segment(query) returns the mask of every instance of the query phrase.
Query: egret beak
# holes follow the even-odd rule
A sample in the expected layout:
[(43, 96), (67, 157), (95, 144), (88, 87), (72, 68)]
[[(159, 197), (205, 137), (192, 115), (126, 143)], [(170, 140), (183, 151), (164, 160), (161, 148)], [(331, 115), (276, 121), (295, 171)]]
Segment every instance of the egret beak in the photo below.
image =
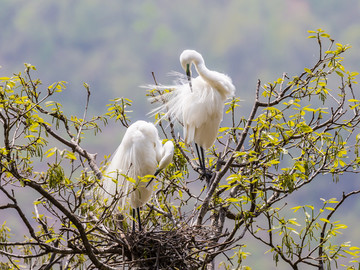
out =
[(191, 76), (190, 65), (188, 64), (187, 63), (186, 73), (189, 83), (189, 85), (192, 93), (192, 89)]

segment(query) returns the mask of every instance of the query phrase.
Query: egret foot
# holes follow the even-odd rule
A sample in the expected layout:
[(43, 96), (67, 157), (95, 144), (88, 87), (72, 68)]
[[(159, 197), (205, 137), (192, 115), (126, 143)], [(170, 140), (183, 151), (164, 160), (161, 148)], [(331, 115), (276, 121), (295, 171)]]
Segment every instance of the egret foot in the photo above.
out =
[(209, 184), (210, 184), (211, 179), (213, 174), (212, 171), (206, 168), (199, 167), (198, 166), (197, 171), (200, 175), (200, 179), (203, 180), (205, 179), (208, 185)]

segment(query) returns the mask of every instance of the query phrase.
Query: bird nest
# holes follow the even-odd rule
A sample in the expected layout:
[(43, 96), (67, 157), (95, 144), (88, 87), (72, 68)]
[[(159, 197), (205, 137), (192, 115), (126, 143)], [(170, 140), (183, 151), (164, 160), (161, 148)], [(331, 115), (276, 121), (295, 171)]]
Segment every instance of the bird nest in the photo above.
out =
[(184, 225), (183, 227), (165, 231), (134, 232), (127, 237), (127, 247), (123, 254), (126, 259), (126, 263), (131, 269), (135, 268), (140, 269), (198, 269), (203, 263), (203, 259), (208, 252), (211, 251), (211, 247), (217, 245), (217, 242), (212, 237), (215, 233), (208, 227), (191, 227)]

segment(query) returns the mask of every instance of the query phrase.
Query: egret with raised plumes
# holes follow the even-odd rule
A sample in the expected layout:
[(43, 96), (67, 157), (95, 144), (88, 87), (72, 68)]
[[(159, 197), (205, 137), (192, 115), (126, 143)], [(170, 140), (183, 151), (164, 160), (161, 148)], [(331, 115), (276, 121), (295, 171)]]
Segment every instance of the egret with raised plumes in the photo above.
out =
[[(194, 141), (199, 160), (200, 166), (208, 181), (209, 177), (206, 172), (205, 158), (204, 151), (212, 146), (216, 140), (220, 124), (223, 118), (223, 113), (225, 102), (228, 98), (233, 97), (235, 93), (235, 88), (230, 77), (224, 74), (214, 71), (208, 69), (201, 54), (194, 50), (184, 50), (180, 56), (180, 62), (182, 67), (186, 73), (186, 77), (180, 76), (179, 81), (176, 85), (168, 86), (155, 86), (155, 88), (168, 89), (173, 90), (163, 96), (164, 103), (160, 106), (152, 111), (153, 114), (161, 111), (165, 112), (164, 118), (178, 119), (183, 125), (183, 130), (184, 142), (188, 145)], [(191, 78), (191, 68), (193, 64), (199, 76), (195, 78)], [(156, 97), (155, 100), (160, 100)]]

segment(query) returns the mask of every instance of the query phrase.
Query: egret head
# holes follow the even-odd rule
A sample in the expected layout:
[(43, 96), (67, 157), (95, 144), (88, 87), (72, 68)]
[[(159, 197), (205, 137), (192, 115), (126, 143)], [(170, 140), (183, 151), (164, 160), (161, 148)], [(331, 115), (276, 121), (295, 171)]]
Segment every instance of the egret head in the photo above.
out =
[(193, 62), (196, 66), (197, 65), (204, 62), (203, 58), (201, 55), (201, 54), (194, 50), (185, 50), (181, 53), (180, 58), (180, 62), (182, 66), (182, 67), (187, 74), (191, 72), (191, 66)]
[(180, 58), (180, 62), (182, 67), (186, 73), (187, 77), (189, 81), (190, 88), (192, 91), (191, 76), (191, 65), (194, 63), (196, 67), (199, 63), (203, 63), (204, 61), (201, 55), (202, 54), (200, 54), (194, 50), (185, 50), (181, 53)]
[(173, 160), (174, 152), (174, 145), (172, 141), (167, 141), (163, 146), (162, 153), (162, 157), (159, 163), (159, 169), (161, 170), (168, 166), (172, 161)]

